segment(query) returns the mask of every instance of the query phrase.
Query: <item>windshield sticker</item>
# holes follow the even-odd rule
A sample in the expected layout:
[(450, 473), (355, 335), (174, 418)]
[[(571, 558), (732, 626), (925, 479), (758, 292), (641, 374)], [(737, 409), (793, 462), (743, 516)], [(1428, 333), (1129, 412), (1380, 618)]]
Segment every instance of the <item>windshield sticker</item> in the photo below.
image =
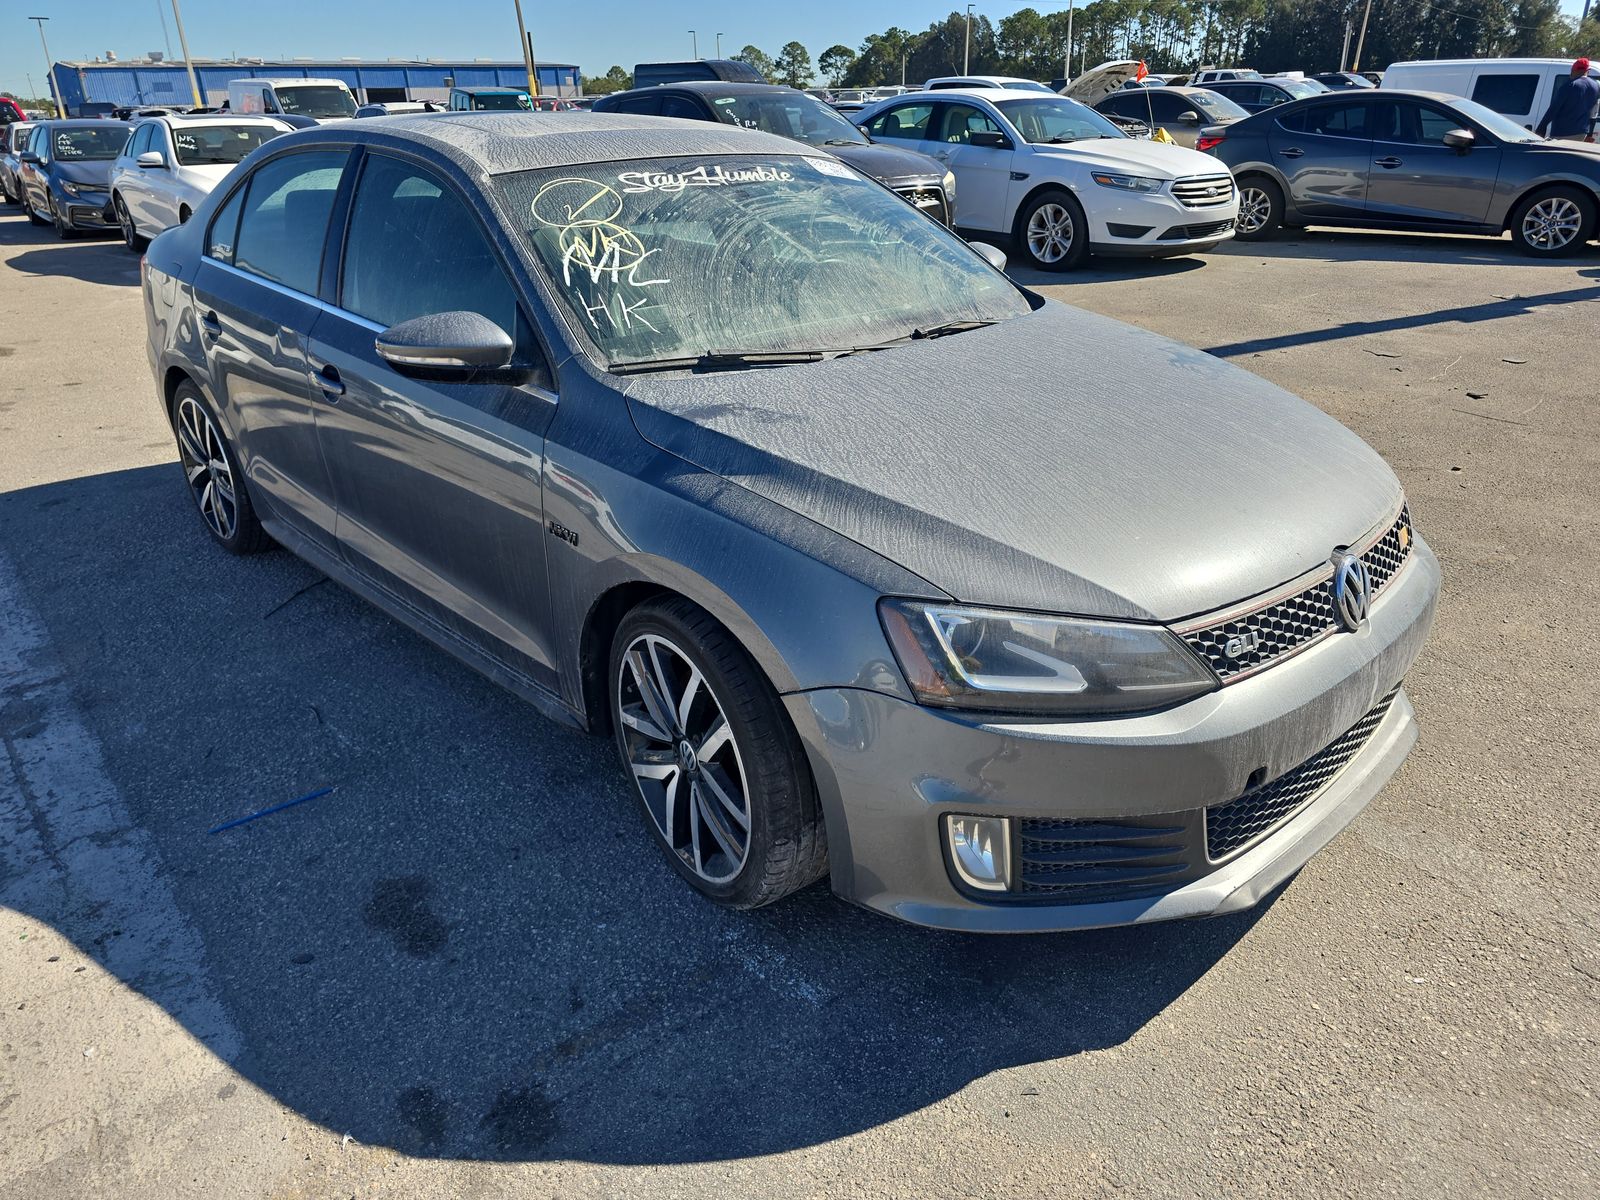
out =
[(194, 154), (200, 152), (195, 136), (191, 133), (183, 132), (174, 134), (174, 142), (179, 152), (186, 154)]
[(842, 163), (829, 159), (814, 159), (809, 162), (819, 173), (840, 178), (853, 178), (853, 172)]
[(656, 307), (646, 289), (670, 283), (666, 278), (641, 277), (641, 269), (657, 249), (646, 249), (638, 236), (619, 222), (623, 206), (622, 197), (608, 185), (582, 178), (560, 178), (543, 185), (530, 203), (534, 219), (557, 231), (563, 282), (577, 293), (578, 302), (591, 324), (601, 329), (601, 316), (616, 329), (629, 329), (636, 322), (655, 332), (660, 332), (643, 313)]
[(719, 165), (710, 169), (698, 167), (679, 173), (657, 172), (624, 172), (617, 177), (625, 192), (632, 194), (656, 191), (678, 193), (690, 188), (731, 186), (753, 183), (768, 183), (791, 182), (794, 177), (791, 172), (767, 166), (728, 170)]
[(70, 134), (64, 132), (58, 134), (56, 138), (56, 153), (58, 157), (77, 157), (80, 153)]

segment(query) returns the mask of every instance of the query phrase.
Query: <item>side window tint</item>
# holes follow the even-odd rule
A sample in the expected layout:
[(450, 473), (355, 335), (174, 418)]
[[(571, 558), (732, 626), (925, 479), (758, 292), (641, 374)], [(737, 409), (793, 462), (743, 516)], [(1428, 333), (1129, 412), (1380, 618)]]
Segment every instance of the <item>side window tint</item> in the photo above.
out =
[(951, 104), (945, 107), (945, 118), (942, 125), (942, 135), (938, 140), (955, 144), (968, 144), (973, 132), (1000, 132), (999, 126), (981, 111), (968, 105)]
[[(1306, 131), (1307, 115), (1307, 110), (1303, 108), (1282, 114), (1276, 119), (1279, 127), (1289, 132), (1302, 133)], [(1237, 101), (1237, 97), (1228, 97)]]
[(487, 317), (512, 336), (517, 336), (517, 308), (513, 289), (480, 228), (462, 201), (423, 169), (380, 155), (372, 155), (366, 161), (353, 200), (342, 270), (341, 306), (384, 327), (435, 312), (471, 311)]
[(1371, 136), (1369, 129), (1369, 105), (1357, 103), (1332, 104), (1313, 106), (1306, 111), (1304, 128), (1306, 132), (1345, 138), (1366, 139)]
[(348, 152), (318, 152), (292, 154), (270, 161), (252, 174), (240, 220), (235, 249), (234, 265), (309, 295), (316, 293), (330, 215)]
[(1423, 144), (1442, 145), (1445, 133), (1462, 127), (1461, 120), (1439, 110), (1417, 106), (1417, 140)]
[(234, 252), (240, 213), (247, 187), (240, 187), (234, 191), (213, 220), (207, 235), (205, 250), (206, 255), (224, 263), (233, 264), (235, 256)]
[(701, 110), (691, 101), (681, 96), (672, 95), (661, 98), (660, 116), (673, 117), (695, 120), (703, 120), (704, 116)]
[(1486, 74), (1479, 76), (1474, 85), (1471, 99), (1499, 113), (1514, 115), (1524, 115), (1532, 110), (1539, 81), (1538, 74)]
[(919, 141), (923, 139), (933, 108), (932, 104), (912, 104), (894, 108), (871, 121), (867, 126), (870, 136), (882, 140)]
[(620, 102), (616, 105), (614, 111), (635, 115), (661, 115), (661, 99), (657, 96), (643, 96)]

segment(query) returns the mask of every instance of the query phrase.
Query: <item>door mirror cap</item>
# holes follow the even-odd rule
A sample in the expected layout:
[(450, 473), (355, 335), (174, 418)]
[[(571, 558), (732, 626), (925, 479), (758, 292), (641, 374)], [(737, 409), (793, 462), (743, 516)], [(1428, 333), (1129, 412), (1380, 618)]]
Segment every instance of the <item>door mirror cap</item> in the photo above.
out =
[(136, 160), (137, 166), (142, 169), (159, 169), (167, 166), (164, 154), (159, 151), (147, 151), (139, 155)]
[(30, 152), (23, 152), (18, 157), (18, 162), (33, 165), (38, 165), (42, 162), (39, 156)]
[(1013, 148), (1010, 140), (1005, 134), (997, 131), (974, 131), (969, 133), (968, 144), (987, 148), (1006, 149)]
[(978, 241), (969, 241), (969, 245), (980, 257), (997, 270), (1003, 272), (1006, 268), (1008, 259), (1004, 251), (989, 243)]
[(1443, 136), (1442, 140), (1444, 145), (1450, 148), (1458, 150), (1468, 150), (1475, 144), (1475, 134), (1470, 130), (1458, 128), (1447, 131)]
[(455, 311), (422, 316), (393, 325), (376, 337), (375, 348), (378, 355), (401, 372), (465, 373), (503, 368), (511, 363), (515, 344), (508, 334), (491, 320), (475, 312)]
[(1179, 122), (1186, 124), (1199, 124), (1201, 120), (1200, 114), (1195, 111), (1191, 110), (1185, 112), (1178, 117)]

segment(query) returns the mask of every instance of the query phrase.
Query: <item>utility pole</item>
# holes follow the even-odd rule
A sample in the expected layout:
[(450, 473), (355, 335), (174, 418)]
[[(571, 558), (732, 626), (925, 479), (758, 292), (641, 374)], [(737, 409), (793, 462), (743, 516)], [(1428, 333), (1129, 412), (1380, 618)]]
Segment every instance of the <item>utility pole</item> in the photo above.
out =
[(715, 34), (716, 42), (716, 58), (721, 61), (722, 53), (720, 47), (720, 40), (724, 33), (719, 32)]
[(969, 2), (966, 7), (966, 22), (964, 55), (962, 75), (969, 73), (970, 67), (970, 51), (972, 16), (975, 5)]
[(1074, 5), (1073, 0), (1069, 0), (1068, 21), (1065, 60), (1063, 75), (1070, 78), (1070, 61), (1073, 36)]
[(692, 56), (695, 60), (699, 60), (697, 40), (697, 30), (689, 30), (692, 40)]
[(156, 5), (163, 32), (163, 38), (167, 60), (172, 59), (170, 37), (165, 19), (165, 10), (161, 0), (156, 0)]
[(1351, 37), (1353, 32), (1351, 21), (1347, 18), (1345, 25), (1344, 36), (1338, 70), (1341, 72), (1345, 71), (1349, 53)]
[(188, 77), (193, 97), (193, 103), (196, 108), (204, 105), (187, 43), (178, 0), (172, 0), (172, 6)]
[(1364, 12), (1356, 47), (1350, 68), (1352, 72), (1358, 72), (1360, 61), (1364, 46), (1364, 42), (1372, 7), (1372, 0), (1366, 0)]
[(514, 0), (519, 31), (528, 82), (530, 96), (539, 96), (539, 89), (531, 38), (526, 29), (520, 0)]
[(56, 86), (53, 71), (53, 60), (50, 55), (42, 24), (51, 18), (46, 17), (32, 16), (27, 19), (35, 21), (38, 27), (47, 64), (47, 83), (51, 95), (55, 102), (57, 113), (60, 118), (65, 119), (67, 115)]

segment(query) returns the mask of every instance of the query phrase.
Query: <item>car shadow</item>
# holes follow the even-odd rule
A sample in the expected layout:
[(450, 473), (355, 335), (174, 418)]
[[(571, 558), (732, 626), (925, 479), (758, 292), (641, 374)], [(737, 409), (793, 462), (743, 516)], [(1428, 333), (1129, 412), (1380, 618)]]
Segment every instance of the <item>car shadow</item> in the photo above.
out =
[(117, 233), (80, 233), (77, 238), (66, 240), (59, 238), (52, 227), (32, 225), (19, 207), (9, 206), (0, 210), (0, 224), (0, 247), (39, 247), (10, 255), (5, 266), (29, 276), (60, 276), (108, 286), (138, 286), (140, 282), (139, 257), (128, 252)]
[(1007, 266), (1007, 274), (1018, 284), (1030, 288), (1134, 280), (1157, 280), (1178, 277), (1203, 268), (1206, 264), (1204, 255), (1186, 255), (1159, 259), (1111, 257), (1092, 257), (1080, 268), (1063, 272), (1047, 272), (1026, 266), (1015, 260)]
[(1568, 258), (1537, 258), (1521, 253), (1507, 235), (1493, 237), (1464, 234), (1438, 234), (1316, 228), (1285, 230), (1272, 239), (1246, 242), (1235, 239), (1219, 247), (1216, 253), (1272, 258), (1296, 258), (1322, 261), (1355, 263), (1372, 261), (1446, 265), (1501, 265), (1521, 267), (1571, 267), (1573, 263), (1600, 254), (1600, 248), (1590, 244)]
[[(769, 1154), (837, 1139), (916, 1111), (993, 1072), (1120, 1045), (1202, 978), (1266, 912), (1129, 930), (987, 939), (918, 930), (848, 906), (819, 886), (768, 909), (735, 914), (701, 901), (677, 878), (651, 840), (605, 741), (556, 726), (284, 552), (230, 558), (205, 536), (173, 464), (92, 476), (0, 495), (0, 540), (49, 639), (49, 673), (65, 680), (127, 814), (129, 838), (203, 945), (203, 964), (174, 961), (163, 942), (115, 925), (118, 903), (83, 904), (69, 878), (23, 889), (0, 873), (0, 900), (48, 923), (210, 1045), (219, 1039), (191, 1017), (197, 974), (215, 992), (232, 1028), (227, 1058), (244, 1078), (312, 1121), (365, 1143), (432, 1158), (664, 1164)], [(207, 832), (232, 818), (326, 787), (333, 791), (229, 830)], [(0, 686), (0, 734), (39, 717)], [(142, 903), (158, 889), (102, 875), (96, 885)], [(74, 860), (64, 851), (44, 859), (47, 877)]]

